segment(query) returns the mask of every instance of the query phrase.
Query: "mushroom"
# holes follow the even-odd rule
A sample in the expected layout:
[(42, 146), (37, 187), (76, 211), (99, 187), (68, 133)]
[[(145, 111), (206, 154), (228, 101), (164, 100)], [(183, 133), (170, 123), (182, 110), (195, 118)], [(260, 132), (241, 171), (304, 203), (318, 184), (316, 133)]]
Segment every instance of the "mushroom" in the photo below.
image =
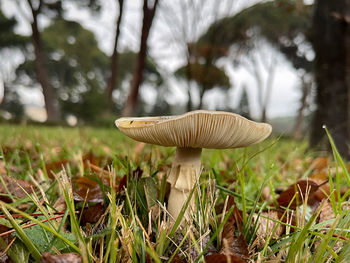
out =
[[(183, 206), (187, 200), (201, 173), (201, 156), (202, 148), (215, 149), (223, 149), (243, 147), (258, 143), (270, 135), (272, 129), (269, 124), (253, 122), (237, 114), (228, 112), (199, 110), (176, 116), (146, 117), (129, 117), (116, 120), (116, 126), (125, 134), (131, 138), (138, 141), (163, 146), (171, 147), (176, 146), (176, 152), (167, 181), (171, 184), (171, 190), (168, 202), (168, 210), (174, 219), (177, 218)], [(194, 197), (190, 201), (190, 207), (195, 211), (195, 206)], [(189, 208), (185, 214), (185, 218), (189, 219)]]

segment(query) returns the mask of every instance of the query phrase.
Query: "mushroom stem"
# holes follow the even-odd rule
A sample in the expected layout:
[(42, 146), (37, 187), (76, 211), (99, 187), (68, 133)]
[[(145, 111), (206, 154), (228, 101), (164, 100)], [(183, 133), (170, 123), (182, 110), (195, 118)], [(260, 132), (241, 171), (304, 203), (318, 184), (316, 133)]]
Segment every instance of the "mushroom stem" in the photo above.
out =
[[(176, 220), (183, 206), (187, 201), (192, 190), (195, 185), (197, 179), (199, 178), (201, 170), (201, 156), (202, 148), (182, 148), (178, 147), (176, 151), (174, 160), (173, 161), (169, 176), (167, 181), (171, 184), (171, 191), (169, 196), (168, 205), (168, 210), (172, 217)], [(185, 218), (188, 219), (190, 209), (195, 210), (194, 194), (193, 195), (188, 208), (185, 214)]]

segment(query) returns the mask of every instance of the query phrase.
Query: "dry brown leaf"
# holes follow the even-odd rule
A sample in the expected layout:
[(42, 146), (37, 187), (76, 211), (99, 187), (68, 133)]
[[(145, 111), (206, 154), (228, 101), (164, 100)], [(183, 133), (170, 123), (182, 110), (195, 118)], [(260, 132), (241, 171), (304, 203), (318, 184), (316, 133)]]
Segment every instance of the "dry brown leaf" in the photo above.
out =
[(328, 174), (328, 170), (323, 170), (315, 172), (310, 175), (309, 179), (316, 180), (318, 180), (323, 181), (328, 180), (329, 175)]
[(53, 173), (60, 171), (69, 163), (69, 160), (65, 159), (54, 162), (46, 163), (45, 166), (47, 173), (48, 177), (52, 179), (54, 179)]
[(230, 215), (223, 228), (222, 235), (222, 247), (219, 253), (227, 256), (231, 256), (236, 258), (240, 258), (242, 261), (239, 262), (246, 262), (249, 256), (248, 245), (245, 240), (242, 234), (236, 236), (235, 232), (236, 226), (241, 233), (243, 221), (241, 212), (238, 209), (235, 202), (233, 197), (230, 196), (228, 201), (227, 210), (231, 209), (231, 207), (234, 207), (232, 214)]
[(40, 261), (40, 263), (81, 263), (82, 261), (81, 257), (79, 254), (75, 253), (67, 253), (58, 255), (54, 255), (48, 252), (44, 252)]
[[(0, 234), (7, 232), (11, 229), (10, 228), (4, 225), (0, 224)], [(6, 243), (9, 243), (10, 234), (7, 234), (3, 236), (2, 237)], [(1, 254), (1, 250), (0, 252)]]
[(271, 220), (280, 220), (280, 216), (278, 212), (276, 211), (270, 211), (268, 212), (261, 212), (259, 219), (257, 215), (253, 215), (253, 225), (257, 224), (256, 239), (254, 242), (258, 249), (264, 246), (265, 244), (266, 239), (271, 235), (275, 227), (277, 228), (272, 236), (272, 239), (276, 240), (277, 239), (284, 233), (284, 227), (283, 225), (273, 221)]
[(320, 157), (316, 158), (312, 163), (311, 166), (313, 169), (314, 170), (318, 170), (320, 171), (324, 169), (327, 169), (329, 165), (329, 157)]
[(60, 196), (56, 201), (53, 206), (56, 210), (58, 212), (64, 213), (66, 211), (67, 207), (67, 205), (63, 196)]
[(137, 143), (133, 150), (133, 151), (135, 154), (134, 159), (135, 157), (135, 162), (139, 162), (140, 158), (140, 156), (144, 148), (145, 144), (146, 143), (140, 142), (138, 143)]
[(218, 253), (215, 253), (205, 257), (205, 262), (208, 263), (243, 263), (248, 262), (239, 257), (231, 255), (231, 256)]
[(303, 202), (303, 198), (304, 200), (307, 193), (309, 196), (308, 202), (312, 202), (316, 201), (311, 198), (314, 193), (319, 189), (319, 185), (317, 183), (310, 179), (306, 179), (306, 180), (303, 179), (298, 181), (294, 184), (289, 186), (285, 191), (283, 191), (277, 199), (278, 205), (284, 207), (288, 207), (294, 196), (297, 192), (297, 194), (290, 206), (290, 209), (295, 209), (299, 204), (300, 206)]
[[(0, 193), (3, 194), (7, 194), (9, 193), (5, 190), (7, 189), (12, 196), (16, 198), (22, 198), (26, 197), (26, 193), (22, 190), (22, 188), (29, 194), (33, 192), (35, 188), (35, 187), (31, 182), (23, 180), (18, 179), (4, 175), (2, 175), (2, 178), (5, 184), (6, 188), (0, 182)], [(7, 196), (0, 195), (0, 200), (6, 202), (12, 202), (11, 197)]]
[(328, 177), (324, 180), (317, 178), (312, 178), (313, 181), (319, 185), (321, 185), (314, 193), (312, 197), (312, 198), (316, 199), (317, 202), (321, 202), (321, 201), (329, 196), (331, 191), (330, 188), (330, 184), (324, 182), (326, 181)]
[(6, 175), (7, 173), (5, 166), (5, 163), (2, 161), (0, 161), (0, 175)]
[(186, 263), (186, 261), (182, 260), (179, 255), (175, 255), (175, 256), (171, 262), (174, 263)]
[[(63, 196), (60, 196), (56, 201), (54, 205), (53, 206), (56, 210), (58, 212), (64, 213), (66, 211), (67, 207), (67, 205)], [(58, 218), (57, 221), (60, 224), (62, 220), (62, 218)], [(65, 229), (66, 227), (66, 223), (63, 228)]]
[[(325, 204), (321, 203), (320, 206), (324, 206), (322, 208), (318, 218), (318, 222), (320, 223), (331, 219), (334, 219), (335, 217), (331, 203), (327, 201)], [(325, 227), (331, 227), (332, 224), (330, 222), (329, 224), (324, 226)]]
[(98, 221), (104, 213), (106, 209), (105, 208), (103, 204), (99, 203), (98, 204), (84, 208), (83, 213), (81, 219), (81, 225), (86, 225), (87, 223), (94, 224), (92, 223), (97, 223)]
[(78, 202), (84, 201), (86, 199), (87, 202), (102, 203), (104, 202), (104, 197), (101, 188), (100, 184), (93, 180), (87, 177), (78, 177), (74, 182), (73, 195), (74, 193), (74, 200)]
[(110, 165), (112, 164), (112, 160), (110, 157), (102, 156), (97, 156), (92, 153), (92, 152), (86, 153), (88, 154), (83, 155), (82, 159), (86, 169), (87, 166), (85, 165), (89, 164), (96, 165), (94, 166), (103, 167), (100, 169), (104, 169), (107, 170)]

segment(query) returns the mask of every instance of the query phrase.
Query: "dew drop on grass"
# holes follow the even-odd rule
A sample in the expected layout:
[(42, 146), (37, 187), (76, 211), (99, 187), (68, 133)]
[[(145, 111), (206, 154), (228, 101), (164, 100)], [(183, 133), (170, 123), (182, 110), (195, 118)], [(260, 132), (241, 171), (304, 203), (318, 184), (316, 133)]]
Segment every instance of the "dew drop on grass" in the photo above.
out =
[(321, 126), (323, 127), (321, 128), (326, 129), (327, 128), (325, 124)]

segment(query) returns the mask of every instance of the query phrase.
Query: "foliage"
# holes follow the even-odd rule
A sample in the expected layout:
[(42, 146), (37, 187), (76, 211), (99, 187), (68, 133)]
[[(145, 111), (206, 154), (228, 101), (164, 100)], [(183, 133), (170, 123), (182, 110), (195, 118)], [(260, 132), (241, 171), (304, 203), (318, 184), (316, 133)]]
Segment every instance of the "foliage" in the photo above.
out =
[(300, 47), (304, 44), (304, 48), (310, 38), (309, 29), (311, 25), (311, 10), (310, 6), (303, 5), (299, 7), (295, 1), (285, 0), (260, 2), (239, 12), (233, 16), (223, 18), (213, 23), (197, 42), (202, 45), (209, 43), (218, 47), (227, 48), (233, 45), (238, 45), (240, 50), (248, 51), (255, 47), (254, 43), (255, 39), (260, 38), (266, 39), (269, 43), (284, 54), (291, 61), (295, 68), (301, 68), (311, 71), (311, 63)]
[[(24, 111), (17, 91), (14, 86), (10, 84), (12, 73), (10, 68), (8, 68), (7, 63), (2, 63), (0, 70), (0, 76), (3, 86), (4, 94), (0, 104), (0, 109), (6, 111), (10, 113), (14, 119), (19, 120), (22, 116)], [(24, 36), (16, 34), (14, 31), (14, 29), (17, 24), (16, 19), (12, 18), (7, 18), (3, 13), (0, 9), (0, 53), (3, 58), (7, 55), (2, 54), (5, 48), (7, 52), (6, 54), (11, 54), (11, 52), (19, 48), (24, 48), (25, 44), (28, 42), (28, 38)]]
[(19, 120), (23, 117), (24, 110), (21, 100), (20, 102), (20, 97), (16, 90), (13, 90), (13, 87), (12, 87), (4, 86), (7, 90), (5, 100), (1, 102), (1, 110), (7, 111), (11, 114), (11, 118), (15, 120)]
[(17, 21), (13, 18), (7, 18), (3, 13), (1, 9), (0, 10), (0, 51), (2, 48), (11, 47), (9, 48), (14, 47), (22, 46), (27, 43), (28, 40), (27, 37), (19, 35), (14, 33), (14, 29), (17, 24)]
[[(49, 59), (46, 63), (53, 84), (59, 97), (61, 109), (64, 115), (72, 114), (76, 116), (80, 119), (92, 123), (97, 121), (106, 110), (105, 83), (108, 66), (108, 57), (98, 48), (98, 44), (92, 32), (85, 29), (77, 22), (60, 19), (56, 19), (51, 25), (44, 29), (42, 33), (42, 39), (44, 46), (44, 50)], [(120, 87), (124, 81), (130, 79), (132, 74), (136, 59), (136, 54), (129, 51), (119, 55), (118, 86)], [(28, 86), (36, 84), (34, 60), (28, 59), (17, 68), (18, 80)], [(158, 71), (156, 66), (152, 61), (148, 60), (146, 66), (145, 77), (147, 82), (159, 85), (162, 83), (162, 79)]]
[[(230, 86), (230, 81), (224, 70), (219, 68), (212, 64), (208, 65), (198, 63), (194, 63), (187, 65), (180, 68), (174, 73), (181, 78), (189, 78), (189, 80), (195, 81), (200, 87), (204, 92), (215, 87), (218, 87), (224, 89), (228, 89)], [(188, 76), (188, 72), (190, 72), (190, 76)]]

